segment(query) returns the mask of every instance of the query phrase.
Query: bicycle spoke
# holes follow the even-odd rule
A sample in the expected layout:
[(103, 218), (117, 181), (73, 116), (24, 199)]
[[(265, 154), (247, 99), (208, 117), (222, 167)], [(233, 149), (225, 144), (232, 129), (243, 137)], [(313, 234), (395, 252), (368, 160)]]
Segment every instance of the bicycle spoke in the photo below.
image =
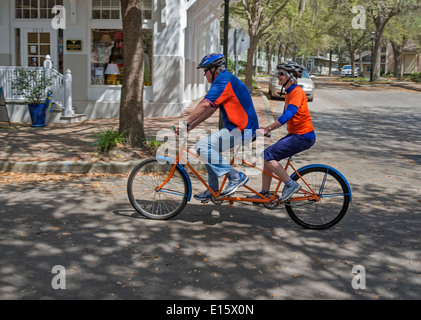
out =
[[(288, 213), (293, 220), (300, 225), (306, 228), (319, 229), (329, 228), (341, 220), (347, 210), (349, 201), (349, 191), (346, 184), (342, 178), (333, 171), (323, 167), (312, 167), (300, 172), (301, 179), (305, 181), (304, 185), (308, 184), (309, 188), (317, 192), (318, 199), (309, 199), (297, 201), (287, 201), (285, 205)], [(303, 190), (304, 194), (308, 194), (310, 190)]]
[[(163, 185), (162, 185), (168, 178), (172, 168), (172, 164), (160, 164), (154, 159), (150, 159), (143, 162), (133, 170), (129, 178), (128, 185), (128, 192), (131, 203), (138, 212), (152, 219), (167, 219), (179, 213), (185, 207), (187, 200), (187, 185), (185, 179), (177, 168), (171, 178)], [(161, 190), (157, 190), (160, 186)]]

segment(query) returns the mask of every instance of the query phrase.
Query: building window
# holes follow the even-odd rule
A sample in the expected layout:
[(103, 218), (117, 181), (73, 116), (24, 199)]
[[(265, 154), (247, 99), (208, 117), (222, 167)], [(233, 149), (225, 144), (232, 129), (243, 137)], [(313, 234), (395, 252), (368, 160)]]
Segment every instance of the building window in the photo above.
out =
[[(124, 65), (124, 46), (123, 31), (118, 29), (93, 29), (91, 35), (91, 85), (120, 85), (123, 83)], [(152, 30), (143, 30), (144, 36), (144, 59), (145, 63), (144, 84), (147, 85), (151, 85), (152, 55)]]
[(16, 28), (15, 31), (15, 40), (16, 38), (15, 44), (16, 56), (15, 65), (17, 66), (21, 66), (21, 30), (20, 28)]
[(15, 0), (15, 15), (16, 19), (51, 19), (56, 15), (52, 13), (52, 8), (57, 5), (63, 5), (63, 0)]
[(120, 19), (120, 0), (93, 0), (92, 3), (92, 19)]
[(151, 20), (152, 18), (152, 0), (146, 0), (142, 1), (142, 8), (143, 18), (146, 20)]
[[(103, 20), (112, 19), (117, 20), (121, 18), (121, 11), (120, 0), (92, 0), (92, 19), (98, 20), (99, 19)], [(144, 19), (148, 20), (152, 19), (152, 0), (143, 0), (142, 3), (142, 11)]]

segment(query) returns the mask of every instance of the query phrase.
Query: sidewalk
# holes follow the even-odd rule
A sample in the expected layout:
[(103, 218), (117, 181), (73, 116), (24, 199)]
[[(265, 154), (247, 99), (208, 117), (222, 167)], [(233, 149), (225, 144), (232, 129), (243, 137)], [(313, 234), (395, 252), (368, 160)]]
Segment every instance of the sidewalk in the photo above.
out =
[[(14, 123), (10, 126), (5, 122), (0, 122), (0, 171), (11, 172), (45, 173), (127, 173), (142, 159), (135, 153), (126, 153), (104, 157), (97, 153), (93, 144), (95, 135), (100, 129), (111, 128), (118, 129), (120, 119), (114, 118), (111, 119), (101, 119), (87, 120), (79, 123), (67, 124), (48, 124), (43, 128), (32, 128), (30, 124)], [(169, 128), (186, 118), (201, 99), (192, 102), (182, 115), (177, 117), (145, 118), (144, 129), (147, 137), (155, 137), (157, 132), (162, 129)], [(274, 120), (265, 96), (261, 93), (261, 95), (254, 95), (253, 100), (258, 117), (260, 126), (266, 126)], [(219, 126), (219, 112), (216, 113), (198, 127), (208, 132)]]
[(338, 77), (336, 76), (320, 76), (316, 77), (316, 81), (322, 81), (324, 86), (330, 85), (337, 86), (347, 86), (345, 87), (353, 86), (359, 88), (376, 88), (378, 89), (392, 87), (396, 87), (406, 89), (408, 90), (421, 92), (421, 83), (417, 83), (410, 81), (399, 80), (395, 80), (388, 82), (381, 83), (365, 84), (357, 84), (351, 81), (337, 81)]
[(421, 83), (407, 82), (402, 81), (400, 82), (396, 82), (391, 85), (394, 86), (410, 90), (417, 91), (421, 92)]

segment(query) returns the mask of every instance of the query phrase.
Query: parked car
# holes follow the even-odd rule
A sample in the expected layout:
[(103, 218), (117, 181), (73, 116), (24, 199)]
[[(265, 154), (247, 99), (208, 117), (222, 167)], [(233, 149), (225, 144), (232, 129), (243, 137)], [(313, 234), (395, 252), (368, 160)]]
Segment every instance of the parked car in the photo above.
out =
[[(307, 71), (308, 70), (304, 70), (302, 78), (299, 78), (297, 82), (298, 85), (303, 88), (304, 92), (306, 93), (307, 99), (309, 102), (313, 101), (314, 95), (315, 86), (310, 76)], [(281, 93), (282, 86), (280, 84), (279, 86), (279, 81), (277, 77), (278, 71), (276, 71), (274, 75), (270, 77), (269, 90), (269, 94), (271, 99), (274, 99), (276, 97), (284, 97), (285, 95), (285, 90)]]
[[(351, 76), (352, 72), (352, 66), (350, 65), (344, 65), (341, 71), (341, 77)], [(354, 76), (357, 77), (359, 73), (359, 69), (360, 68), (356, 67), (354, 69)]]

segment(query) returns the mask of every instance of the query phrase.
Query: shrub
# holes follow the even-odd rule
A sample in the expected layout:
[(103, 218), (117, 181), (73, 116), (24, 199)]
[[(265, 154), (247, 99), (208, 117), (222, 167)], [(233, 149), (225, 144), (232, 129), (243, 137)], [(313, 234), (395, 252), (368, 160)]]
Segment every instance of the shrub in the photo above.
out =
[[(245, 74), (246, 62), (241, 60), (238, 60), (238, 76), (246, 75)], [(235, 74), (235, 60), (228, 58), (227, 61), (227, 69), (230, 73)]]
[(14, 70), (13, 73), (12, 88), (15, 94), (23, 96), (26, 101), (30, 104), (35, 104), (44, 103), (48, 93), (47, 90), (53, 83), (55, 76), (48, 76), (46, 70), (42, 68), (25, 68), (21, 67)]
[(419, 83), (421, 83), (421, 72), (415, 72), (411, 74), (410, 77), (411, 81)]
[(120, 132), (118, 130), (108, 129), (101, 129), (96, 135), (96, 140), (94, 143), (97, 147), (99, 151), (106, 153), (107, 153), (112, 149), (118, 144), (122, 144), (125, 140), (124, 135), (126, 131)]
[(151, 138), (149, 141), (149, 146), (153, 148), (157, 148), (163, 144), (163, 142), (157, 141), (155, 139)]

